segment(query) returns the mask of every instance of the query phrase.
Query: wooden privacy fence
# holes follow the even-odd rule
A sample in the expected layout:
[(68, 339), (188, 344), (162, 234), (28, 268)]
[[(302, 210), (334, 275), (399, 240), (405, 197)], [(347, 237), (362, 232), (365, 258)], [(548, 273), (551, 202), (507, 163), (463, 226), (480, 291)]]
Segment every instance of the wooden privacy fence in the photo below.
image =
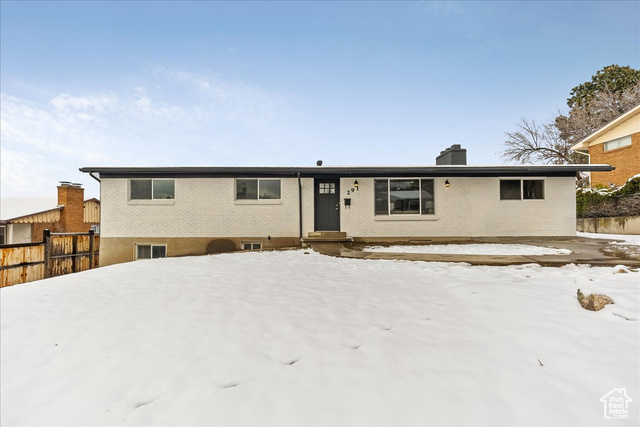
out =
[(99, 249), (99, 236), (92, 230), (87, 233), (52, 233), (48, 230), (43, 230), (43, 242), (0, 246), (0, 287), (8, 286), (85, 270), (98, 267)]

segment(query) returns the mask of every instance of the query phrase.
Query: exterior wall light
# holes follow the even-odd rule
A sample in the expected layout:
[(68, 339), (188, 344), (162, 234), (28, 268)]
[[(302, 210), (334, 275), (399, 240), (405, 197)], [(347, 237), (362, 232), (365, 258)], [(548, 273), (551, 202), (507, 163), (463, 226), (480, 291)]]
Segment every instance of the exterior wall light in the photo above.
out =
[(448, 187), (446, 188), (450, 187), (450, 183), (448, 179), (445, 181), (445, 187)]
[(357, 191), (359, 189), (359, 185), (357, 180), (355, 180), (354, 183), (354, 187)]

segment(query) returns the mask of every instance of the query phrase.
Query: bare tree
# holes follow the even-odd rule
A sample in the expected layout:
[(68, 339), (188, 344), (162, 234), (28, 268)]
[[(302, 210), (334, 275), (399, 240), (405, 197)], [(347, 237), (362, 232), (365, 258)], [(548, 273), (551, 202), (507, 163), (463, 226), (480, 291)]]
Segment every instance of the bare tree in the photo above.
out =
[(592, 100), (588, 104), (582, 105), (577, 105), (572, 108), (567, 116), (559, 113), (558, 117), (555, 120), (555, 125), (559, 129), (561, 137), (567, 141), (568, 145), (574, 145), (601, 127), (625, 112), (633, 108), (640, 103), (640, 82), (622, 91), (616, 92), (607, 87), (594, 95)]
[(570, 145), (562, 138), (560, 130), (554, 123), (543, 124), (539, 124), (533, 120), (528, 120), (523, 118), (519, 124), (517, 124), (518, 130), (514, 132), (510, 132), (506, 133), (507, 139), (504, 143), (505, 147), (501, 156), (508, 161), (522, 164), (527, 163), (561, 164), (570, 163), (587, 163), (586, 156), (569, 151)]

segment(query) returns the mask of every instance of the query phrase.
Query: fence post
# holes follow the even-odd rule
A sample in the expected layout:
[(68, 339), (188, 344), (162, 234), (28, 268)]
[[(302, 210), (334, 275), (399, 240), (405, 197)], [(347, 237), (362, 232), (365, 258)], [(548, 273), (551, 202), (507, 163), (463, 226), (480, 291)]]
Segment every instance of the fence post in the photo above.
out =
[(81, 271), (78, 264), (80, 261), (79, 257), (75, 256), (78, 252), (78, 235), (79, 234), (75, 233), (72, 236), (72, 254), (73, 256), (71, 257), (72, 261), (71, 270), (72, 272)]
[(51, 265), (50, 261), (51, 251), (51, 232), (48, 228), (43, 231), (44, 255), (44, 278), (48, 278), (51, 277)]
[(90, 231), (89, 229), (89, 269), (92, 269), (94, 265), (94, 242), (95, 238), (94, 233), (95, 235), (95, 230), (91, 229)]

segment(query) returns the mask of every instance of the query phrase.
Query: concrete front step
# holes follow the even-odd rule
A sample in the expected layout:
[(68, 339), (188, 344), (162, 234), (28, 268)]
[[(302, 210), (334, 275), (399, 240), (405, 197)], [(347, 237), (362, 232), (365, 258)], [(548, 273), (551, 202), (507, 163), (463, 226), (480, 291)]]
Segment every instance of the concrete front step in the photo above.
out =
[(316, 231), (314, 232), (309, 232), (308, 234), (308, 238), (347, 238), (346, 232), (332, 231)]
[(328, 232), (324, 231), (318, 231), (316, 232), (309, 232), (308, 237), (304, 237), (302, 240), (303, 247), (308, 247), (312, 245), (319, 244), (345, 244), (349, 245), (353, 244), (354, 239), (346, 236), (346, 232), (342, 232), (332, 231)]

